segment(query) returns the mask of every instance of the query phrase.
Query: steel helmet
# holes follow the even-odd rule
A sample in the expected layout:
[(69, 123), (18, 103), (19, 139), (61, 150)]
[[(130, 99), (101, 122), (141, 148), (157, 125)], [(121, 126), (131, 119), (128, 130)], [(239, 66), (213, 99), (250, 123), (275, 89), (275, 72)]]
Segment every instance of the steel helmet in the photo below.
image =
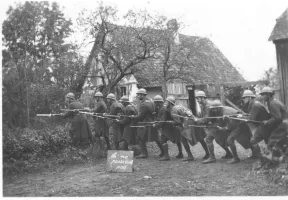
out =
[(120, 100), (118, 101), (123, 102), (129, 103), (130, 102), (128, 96), (122, 96)]
[(205, 97), (206, 99), (206, 95), (204, 91), (197, 91), (195, 95), (195, 97)]
[(164, 102), (163, 98), (161, 97), (163, 96), (157, 95), (156, 95), (153, 100), (155, 102)]
[(269, 87), (265, 87), (261, 90), (260, 94), (269, 93), (273, 93), (273, 89)]
[(173, 104), (174, 106), (176, 101), (174, 96), (169, 96), (166, 98), (166, 102), (167, 101)]
[(141, 90), (140, 88), (136, 94), (143, 94), (147, 95), (147, 93), (145, 89), (143, 88), (141, 88)]
[(256, 97), (254, 93), (250, 90), (245, 90), (243, 93), (242, 98), (247, 97), (254, 97), (255, 98)]
[(103, 96), (102, 92), (96, 92), (94, 95), (94, 97), (103, 97)]
[(209, 108), (219, 108), (223, 107), (222, 102), (221, 104), (220, 100), (214, 100), (210, 106)]
[(75, 95), (74, 94), (70, 92), (70, 94), (69, 92), (66, 96), (67, 99), (75, 99)]
[(108, 94), (106, 98), (109, 99), (116, 100), (116, 98), (114, 94), (113, 93), (109, 93), (111, 94)]

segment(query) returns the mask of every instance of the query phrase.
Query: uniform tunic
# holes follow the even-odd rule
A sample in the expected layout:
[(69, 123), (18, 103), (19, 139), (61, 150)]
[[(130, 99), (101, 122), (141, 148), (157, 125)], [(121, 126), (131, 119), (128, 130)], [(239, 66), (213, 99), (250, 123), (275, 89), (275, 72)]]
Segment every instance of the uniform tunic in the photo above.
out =
[[(109, 137), (108, 125), (106, 119), (94, 117), (93, 116), (94, 120), (94, 126), (95, 132), (97, 135), (98, 136)], [(106, 113), (107, 111), (107, 107), (104, 101), (101, 101), (96, 103), (95, 109), (92, 110), (92, 112), (97, 113)]]
[[(180, 140), (181, 136), (178, 128), (169, 123), (161, 123), (160, 126), (162, 130), (160, 140), (161, 144), (167, 143), (168, 139), (169, 140), (173, 143), (177, 143), (181, 141)], [(171, 115), (171, 114), (166, 107), (162, 106), (163, 107), (160, 107), (158, 111), (156, 109), (157, 117), (156, 119), (159, 121), (172, 121), (173, 119)]]
[[(265, 124), (261, 124), (249, 123), (249, 126), (252, 132), (253, 136), (251, 140), (251, 142), (254, 146), (257, 142), (258, 143), (264, 139), (264, 140), (267, 145), (268, 141), (269, 135), (272, 129), (272, 126), (268, 124), (264, 125)], [(249, 118), (250, 120), (261, 121), (267, 120), (271, 118), (271, 116), (267, 109), (265, 107), (261, 102), (255, 101), (255, 102), (251, 109)]]
[(268, 148), (272, 148), (274, 146), (279, 142), (287, 137), (288, 133), (288, 113), (287, 109), (284, 104), (279, 101), (275, 99), (271, 100), (273, 101), (268, 102), (268, 108), (272, 117), (268, 120), (267, 124), (268, 126), (272, 126), (268, 141)]
[[(218, 128), (214, 127), (210, 127), (206, 129), (208, 134), (206, 140), (207, 144), (213, 142), (213, 138), (220, 146), (224, 147), (227, 147), (227, 139), (229, 135), (229, 132), (226, 130), (219, 130)], [(211, 125), (209, 126), (217, 126), (224, 127), (226, 124), (224, 119), (220, 118), (219, 119), (209, 120), (211, 121)], [(223, 109), (223, 115), (232, 115), (237, 113), (239, 112), (235, 109), (227, 106), (224, 106)]]
[[(137, 122), (150, 122), (154, 121), (154, 116), (153, 114), (155, 111), (154, 103), (150, 100), (148, 98), (144, 98), (140, 103), (139, 107), (139, 111), (137, 116), (135, 116), (134, 120), (135, 124)], [(157, 129), (151, 127), (146, 126), (145, 128), (138, 128), (137, 131), (137, 138), (144, 142), (158, 141)], [(138, 125), (142, 125), (144, 124), (140, 124)]]
[(129, 127), (132, 125), (132, 121), (130, 117), (127, 117), (133, 115), (137, 115), (137, 107), (131, 104), (129, 105), (127, 105), (124, 109), (124, 115), (125, 115), (124, 119), (123, 119), (118, 122), (124, 126), (124, 127), (122, 139), (126, 141), (128, 145), (135, 145), (136, 143), (136, 138), (137, 128)]
[[(200, 104), (201, 112), (201, 114), (199, 114), (195, 115), (199, 118), (207, 117), (208, 116), (208, 112), (209, 108), (207, 104), (203, 105), (204, 104)], [(205, 139), (204, 138), (207, 136), (206, 131), (204, 128), (200, 127), (194, 127), (195, 134), (198, 135), (199, 139), (201, 138)]]
[[(112, 133), (113, 137), (113, 141), (116, 143), (118, 143), (122, 140), (123, 126), (115, 121), (111, 119), (108, 119), (109, 131), (110, 132)], [(122, 115), (124, 114), (124, 110), (123, 105), (118, 102), (119, 101), (114, 101), (110, 107), (110, 115)]]
[[(205, 135), (204, 132), (195, 132), (194, 128), (188, 126), (195, 124), (193, 120), (190, 119), (186, 120), (183, 118), (182, 118), (178, 116), (189, 117), (193, 117), (193, 116), (192, 112), (188, 109), (182, 106), (178, 105), (175, 105), (171, 110), (171, 115), (174, 121), (174, 125), (177, 126), (177, 127), (180, 132), (181, 136), (188, 140), (189, 144), (193, 146), (206, 137), (206, 133)], [(188, 110), (190, 114), (187, 113)]]
[[(63, 117), (65, 118), (69, 118), (70, 127), (69, 128), (69, 132), (71, 137), (74, 142), (92, 142), (92, 135), (86, 116), (77, 112), (71, 111), (69, 111), (65, 113)], [(84, 109), (84, 107), (79, 101), (75, 100), (68, 105), (68, 109), (72, 110), (77, 109)]]

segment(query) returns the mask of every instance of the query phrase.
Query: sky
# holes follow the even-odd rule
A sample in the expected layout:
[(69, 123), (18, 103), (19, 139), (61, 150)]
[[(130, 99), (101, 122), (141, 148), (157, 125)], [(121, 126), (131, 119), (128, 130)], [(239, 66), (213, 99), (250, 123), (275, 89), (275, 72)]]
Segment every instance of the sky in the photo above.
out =
[[(278, 17), (288, 8), (288, 0), (240, 0), (173, 0), (103, 0), (103, 4), (117, 6), (119, 11), (124, 14), (129, 9), (141, 9), (146, 8), (147, 12), (163, 14), (169, 18), (178, 19), (186, 25), (180, 32), (186, 35), (206, 37), (210, 39), (220, 50), (226, 57), (248, 81), (255, 81), (260, 79), (263, 75), (264, 71), (272, 67), (276, 68), (277, 66), (275, 46), (272, 42), (268, 40)], [(64, 7), (64, 12), (67, 18), (71, 18), (75, 23), (79, 12), (83, 9), (95, 9), (97, 5), (97, 1), (70, 1), (58, 0), (59, 5)], [(2, 1), (1, 6), (4, 10), (1, 14), (1, 18), (6, 17), (3, 13), (8, 6), (13, 4), (14, 1)], [(88, 45), (83, 51), (84, 54), (88, 54), (92, 46)], [(83, 36), (78, 33), (75, 40), (82, 40)]]

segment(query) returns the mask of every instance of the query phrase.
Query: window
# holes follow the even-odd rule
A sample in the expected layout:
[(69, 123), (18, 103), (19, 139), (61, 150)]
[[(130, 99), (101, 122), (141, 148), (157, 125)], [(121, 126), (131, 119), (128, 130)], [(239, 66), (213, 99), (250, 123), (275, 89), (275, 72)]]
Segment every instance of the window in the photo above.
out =
[(120, 87), (121, 96), (123, 96), (127, 94), (126, 91), (126, 87)]

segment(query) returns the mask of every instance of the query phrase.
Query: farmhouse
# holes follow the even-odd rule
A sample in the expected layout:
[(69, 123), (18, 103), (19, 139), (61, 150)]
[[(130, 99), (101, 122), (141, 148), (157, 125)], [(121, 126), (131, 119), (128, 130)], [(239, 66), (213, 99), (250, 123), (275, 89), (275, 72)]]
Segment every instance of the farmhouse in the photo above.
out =
[[(240, 82), (242, 83), (246, 81), (237, 70), (214, 44), (210, 39), (202, 37), (190, 36), (178, 34), (175, 39), (178, 44), (185, 42), (185, 46), (194, 53), (189, 58), (189, 66), (183, 69), (184, 71), (181, 76), (167, 82), (167, 89), (168, 95), (175, 95), (177, 103), (189, 107), (195, 107), (195, 100), (194, 96), (195, 90), (200, 89), (205, 91), (211, 99), (217, 98), (221, 99), (221, 93), (223, 96), (223, 86), (222, 88), (223, 83)], [(118, 85), (120, 89), (116, 92), (119, 99), (122, 95), (128, 95), (131, 101), (135, 98), (138, 88), (146, 88), (149, 98), (153, 98), (157, 94), (162, 94), (163, 82), (159, 74), (163, 73), (163, 68), (153, 62), (148, 64), (147, 63), (141, 64), (140, 70), (135, 71), (133, 75), (129, 75), (122, 79)], [(94, 74), (96, 76), (87, 76), (83, 89), (84, 93), (91, 95), (98, 89), (102, 82), (99, 76), (104, 73), (101, 71), (102, 63), (98, 59), (94, 59), (93, 65), (97, 67), (91, 69), (90, 74)], [(178, 70), (176, 67), (172, 70)]]
[(269, 38), (269, 41), (273, 41), (275, 45), (276, 49), (276, 56), (279, 76), (280, 88), (280, 99), (284, 104), (288, 105), (288, 9), (286, 9), (282, 15), (276, 20), (276, 24)]

